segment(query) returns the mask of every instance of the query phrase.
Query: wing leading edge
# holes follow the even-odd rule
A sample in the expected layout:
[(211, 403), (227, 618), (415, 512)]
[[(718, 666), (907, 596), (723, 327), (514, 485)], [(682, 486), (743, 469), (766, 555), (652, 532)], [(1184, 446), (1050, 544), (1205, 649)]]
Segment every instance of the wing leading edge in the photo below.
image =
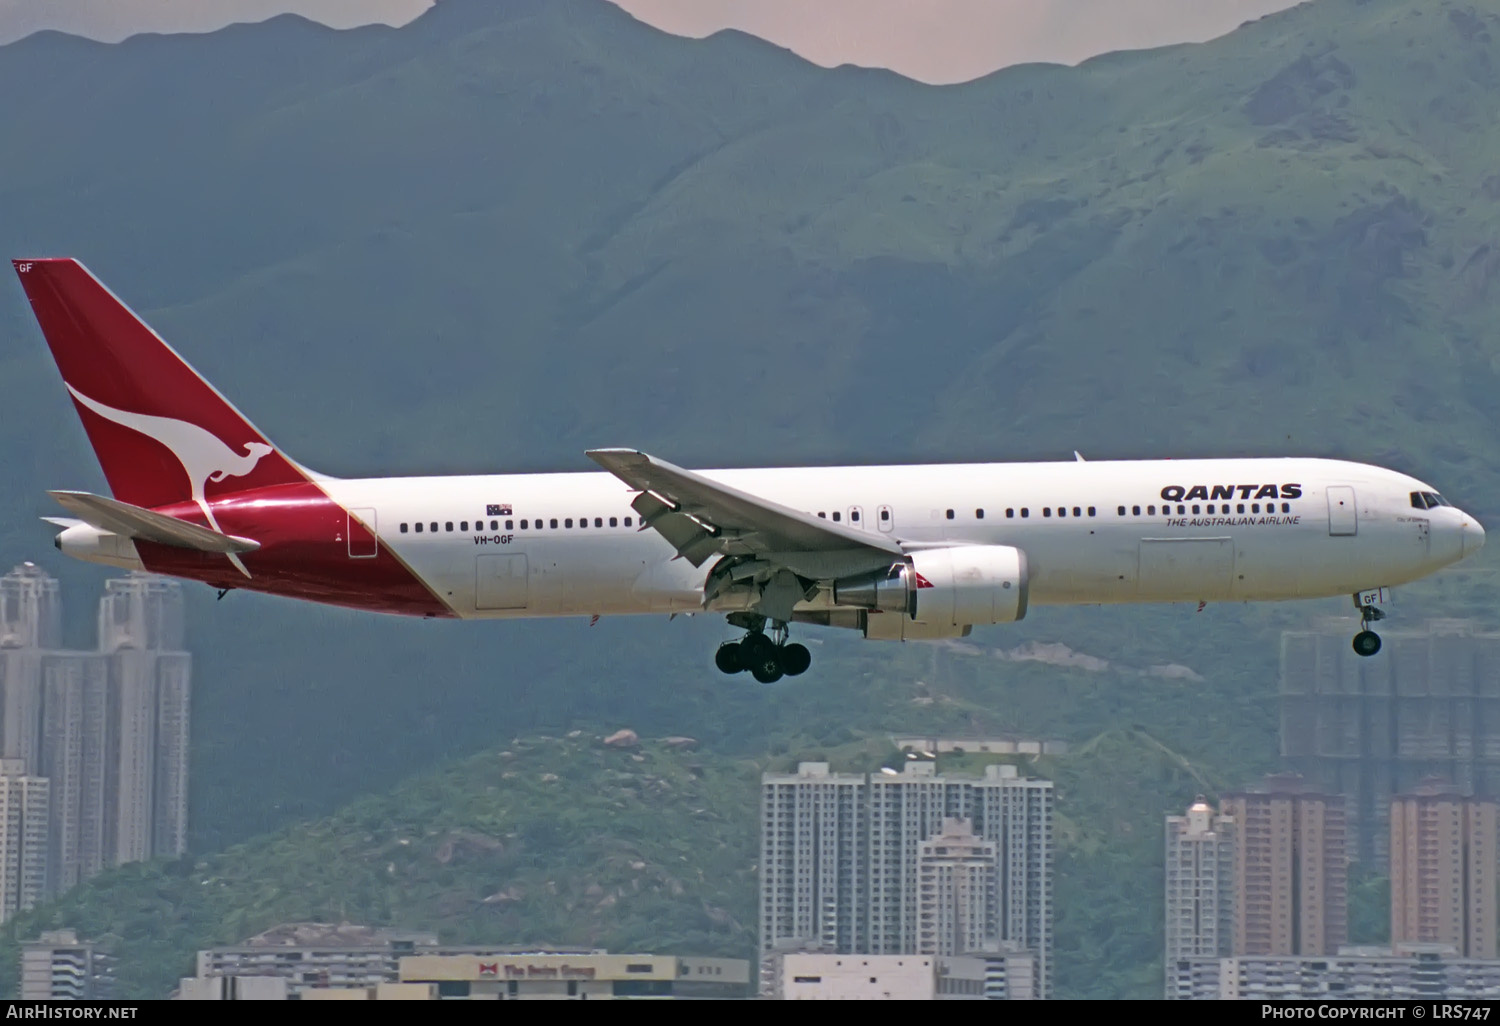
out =
[(587, 450), (588, 457), (640, 493), (632, 503), (646, 525), (658, 531), (683, 557), (700, 567), (711, 555), (758, 556), (785, 553), (847, 553), (858, 550), (872, 557), (882, 554), (898, 560), (904, 552), (892, 538), (829, 521), (722, 484), (639, 451), (627, 449)]

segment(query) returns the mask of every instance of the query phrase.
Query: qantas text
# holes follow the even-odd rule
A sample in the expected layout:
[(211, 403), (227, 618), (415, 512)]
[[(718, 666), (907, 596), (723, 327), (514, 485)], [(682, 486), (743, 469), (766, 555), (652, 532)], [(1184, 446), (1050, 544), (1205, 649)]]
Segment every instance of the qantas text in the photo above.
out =
[(1280, 485), (1268, 484), (1210, 485), (1197, 484), (1187, 487), (1179, 485), (1169, 485), (1162, 488), (1160, 494), (1162, 499), (1175, 502), (1199, 499), (1211, 501), (1238, 499), (1242, 500), (1261, 499), (1293, 499), (1302, 497), (1302, 485), (1294, 483)]

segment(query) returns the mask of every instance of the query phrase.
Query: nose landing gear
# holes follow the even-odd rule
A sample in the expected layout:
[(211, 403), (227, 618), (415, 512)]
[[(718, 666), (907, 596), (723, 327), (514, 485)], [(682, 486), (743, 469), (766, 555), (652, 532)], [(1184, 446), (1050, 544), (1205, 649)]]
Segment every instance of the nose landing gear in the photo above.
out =
[(1380, 636), (1369, 628), (1372, 623), (1385, 618), (1385, 613), (1375, 602), (1383, 597), (1384, 589), (1376, 592), (1363, 592), (1354, 595), (1354, 601), (1361, 618), (1361, 630), (1355, 636), (1352, 643), (1353, 650), (1361, 657), (1371, 657), (1380, 651), (1382, 644)]
[(723, 643), (715, 653), (715, 664), (722, 673), (732, 674), (748, 670), (757, 681), (764, 684), (774, 683), (783, 677), (800, 675), (810, 667), (811, 657), (809, 650), (801, 644), (788, 644), (788, 628), (785, 622), (776, 621), (768, 637), (763, 618), (760, 622), (736, 623), (749, 629), (743, 640)]

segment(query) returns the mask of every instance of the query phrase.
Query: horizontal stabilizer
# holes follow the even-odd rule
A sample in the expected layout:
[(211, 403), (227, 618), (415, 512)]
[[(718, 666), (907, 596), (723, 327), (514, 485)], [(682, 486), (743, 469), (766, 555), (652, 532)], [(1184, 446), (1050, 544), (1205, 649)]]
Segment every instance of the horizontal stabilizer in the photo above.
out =
[(126, 537), (190, 550), (231, 555), (260, 549), (260, 543), (246, 538), (226, 535), (174, 517), (91, 493), (68, 491), (50, 491), (50, 495), (66, 509), (94, 527)]

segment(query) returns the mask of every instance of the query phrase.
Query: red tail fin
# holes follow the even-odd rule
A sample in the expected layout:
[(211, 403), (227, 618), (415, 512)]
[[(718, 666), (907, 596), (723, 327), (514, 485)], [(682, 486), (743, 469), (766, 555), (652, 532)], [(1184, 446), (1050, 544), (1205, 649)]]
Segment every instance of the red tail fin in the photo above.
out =
[(306, 481), (308, 476), (271, 444), (247, 419), (75, 259), (13, 260), (23, 286), (114, 495), (124, 502), (148, 508), (191, 499), (207, 510), (205, 500), (244, 489)]

